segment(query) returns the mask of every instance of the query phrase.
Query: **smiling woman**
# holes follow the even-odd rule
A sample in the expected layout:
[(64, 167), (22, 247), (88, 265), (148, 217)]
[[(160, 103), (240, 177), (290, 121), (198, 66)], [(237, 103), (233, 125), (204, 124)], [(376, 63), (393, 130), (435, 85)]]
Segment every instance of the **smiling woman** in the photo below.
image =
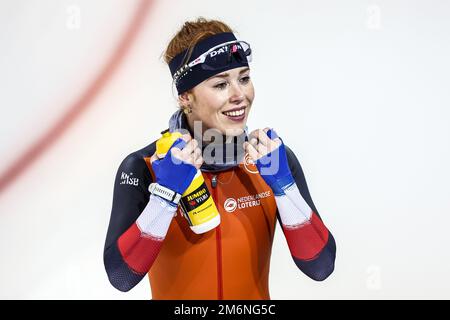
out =
[[(165, 56), (177, 90), (179, 108), (169, 120), (169, 132), (184, 132), (161, 159), (156, 153), (158, 141), (128, 155), (117, 170), (112, 211), (104, 252), (104, 262), (111, 284), (122, 291), (130, 291), (148, 272), (153, 299), (270, 299), (268, 284), (270, 261), (275, 225), (279, 220), (293, 259), (300, 270), (314, 280), (322, 281), (333, 272), (336, 248), (334, 239), (322, 221), (310, 196), (302, 169), (296, 157), (271, 128), (256, 130), (248, 134), (246, 124), (255, 96), (254, 88), (250, 76), (251, 49), (249, 43), (237, 39), (230, 27), (221, 21), (200, 19), (192, 22), (186, 22), (169, 43)], [(220, 223), (216, 228), (201, 234), (194, 234), (190, 229), (185, 209), (179, 206), (179, 201), (196, 174), (198, 168), (206, 179), (200, 188), (210, 190), (220, 216)], [(124, 183), (123, 175), (135, 177), (137, 184)], [(191, 201), (190, 205), (201, 205)]]
[(203, 125), (203, 131), (214, 128), (218, 130), (225, 135), (237, 135), (245, 129), (245, 124), (251, 108), (254, 97), (254, 88), (250, 78), (250, 69), (247, 67), (239, 67), (214, 76), (197, 85), (191, 91), (182, 93), (179, 97), (180, 102), (184, 109), (191, 109), (188, 118), (188, 124), (193, 129), (195, 121), (200, 121)]

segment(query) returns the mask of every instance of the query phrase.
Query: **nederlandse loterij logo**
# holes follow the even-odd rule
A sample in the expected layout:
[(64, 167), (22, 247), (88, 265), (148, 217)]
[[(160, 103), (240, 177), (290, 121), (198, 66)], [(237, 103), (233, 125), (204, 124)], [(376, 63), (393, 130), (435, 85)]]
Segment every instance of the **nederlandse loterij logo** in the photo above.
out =
[(271, 191), (270, 190), (266, 191), (265, 191), (258, 194), (245, 196), (238, 198), (237, 200), (233, 198), (227, 198), (224, 203), (224, 209), (228, 212), (233, 212), (237, 209), (243, 209), (261, 205), (261, 199), (263, 199), (271, 196)]
[(132, 177), (133, 173), (127, 174), (123, 172), (121, 174), (121, 180), (120, 184), (126, 184), (131, 185), (138, 186), (139, 180), (138, 178), (134, 178)]
[(244, 168), (249, 172), (255, 174), (259, 173), (258, 172), (257, 168), (254, 161), (252, 159), (248, 153), (246, 153), (244, 159)]
[(237, 208), (237, 201), (233, 198), (229, 198), (225, 200), (224, 204), (224, 208), (226, 211), (231, 213), (232, 212)]

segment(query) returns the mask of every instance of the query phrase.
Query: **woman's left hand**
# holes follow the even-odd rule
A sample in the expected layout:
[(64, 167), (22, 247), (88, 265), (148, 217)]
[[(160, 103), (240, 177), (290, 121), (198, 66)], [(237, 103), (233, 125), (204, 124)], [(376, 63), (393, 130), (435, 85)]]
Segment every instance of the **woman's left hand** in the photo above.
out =
[(249, 142), (244, 142), (244, 150), (248, 153), (255, 163), (261, 175), (267, 184), (269, 185), (276, 195), (280, 195), (284, 194), (284, 189), (295, 183), (290, 170), (283, 141), (281, 140), (273, 129), (266, 128), (255, 130), (249, 135)]
[[(249, 136), (249, 142), (244, 142), (244, 147), (245, 151), (249, 153), (249, 154), (255, 162), (259, 159), (278, 148), (282, 143), (281, 139), (278, 137), (272, 140), (266, 133), (271, 129), (267, 128), (262, 129), (258, 129), (251, 132)], [(275, 130), (270, 130), (273, 132)]]

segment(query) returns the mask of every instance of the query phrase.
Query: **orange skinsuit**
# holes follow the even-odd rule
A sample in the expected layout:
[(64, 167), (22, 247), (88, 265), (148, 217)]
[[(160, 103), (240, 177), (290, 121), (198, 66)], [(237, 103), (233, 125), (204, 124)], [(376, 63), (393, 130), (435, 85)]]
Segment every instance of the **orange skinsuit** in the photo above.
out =
[[(268, 280), (271, 250), (276, 220), (276, 204), (271, 190), (258, 173), (255, 165), (249, 165), (249, 169), (257, 173), (251, 173), (241, 164), (238, 168), (217, 173), (204, 173), (205, 180), (221, 216), (221, 224), (210, 232), (198, 235), (191, 231), (187, 222), (180, 214), (180, 208), (170, 227), (159, 254), (149, 273), (153, 299), (269, 299)], [(224, 208), (224, 204), (227, 199), (234, 199), (238, 205), (233, 212), (227, 212)], [(240, 198), (259, 195), (261, 199), (252, 199), (239, 203)], [(211, 186), (211, 181), (215, 174), (217, 181), (216, 187)]]
[[(107, 273), (112, 284), (121, 291), (128, 291), (133, 287), (148, 273), (150, 281), (153, 299), (270, 299), (268, 284), (271, 252), (277, 215), (277, 205), (272, 191), (260, 175), (255, 165), (249, 162), (247, 154), (245, 163), (222, 172), (203, 172), (203, 176), (221, 216), (221, 222), (218, 227), (203, 234), (195, 234), (190, 228), (179, 207), (164, 239), (158, 239), (142, 235), (135, 222), (149, 200), (148, 185), (155, 180), (149, 158), (155, 151), (155, 142), (148, 146), (127, 156), (119, 168), (116, 178), (112, 213), (105, 246), (104, 260)], [(312, 278), (310, 270), (319, 271), (318, 281), (326, 278), (334, 269), (333, 237), (323, 225), (322, 230), (324, 242), (312, 258), (300, 260), (292, 255), (299, 268)], [(286, 147), (291, 172), (300, 188), (303, 196), (313, 210), (317, 212), (309, 194), (301, 167), (291, 150)], [(292, 253), (300, 246), (308, 245), (307, 241), (296, 241), (301, 238), (308, 239), (308, 233), (289, 236), (283, 228)], [(124, 183), (124, 173), (139, 179), (137, 183)], [(324, 260), (333, 262), (332, 267), (328, 261), (325, 269), (320, 266)]]

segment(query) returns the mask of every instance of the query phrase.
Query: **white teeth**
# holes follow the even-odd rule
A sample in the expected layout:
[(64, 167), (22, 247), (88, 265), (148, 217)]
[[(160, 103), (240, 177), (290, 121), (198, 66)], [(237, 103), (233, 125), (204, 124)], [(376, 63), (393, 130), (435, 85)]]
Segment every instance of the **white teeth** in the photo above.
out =
[(225, 115), (235, 117), (241, 116), (245, 113), (245, 109), (245, 108), (238, 111), (225, 112)]

